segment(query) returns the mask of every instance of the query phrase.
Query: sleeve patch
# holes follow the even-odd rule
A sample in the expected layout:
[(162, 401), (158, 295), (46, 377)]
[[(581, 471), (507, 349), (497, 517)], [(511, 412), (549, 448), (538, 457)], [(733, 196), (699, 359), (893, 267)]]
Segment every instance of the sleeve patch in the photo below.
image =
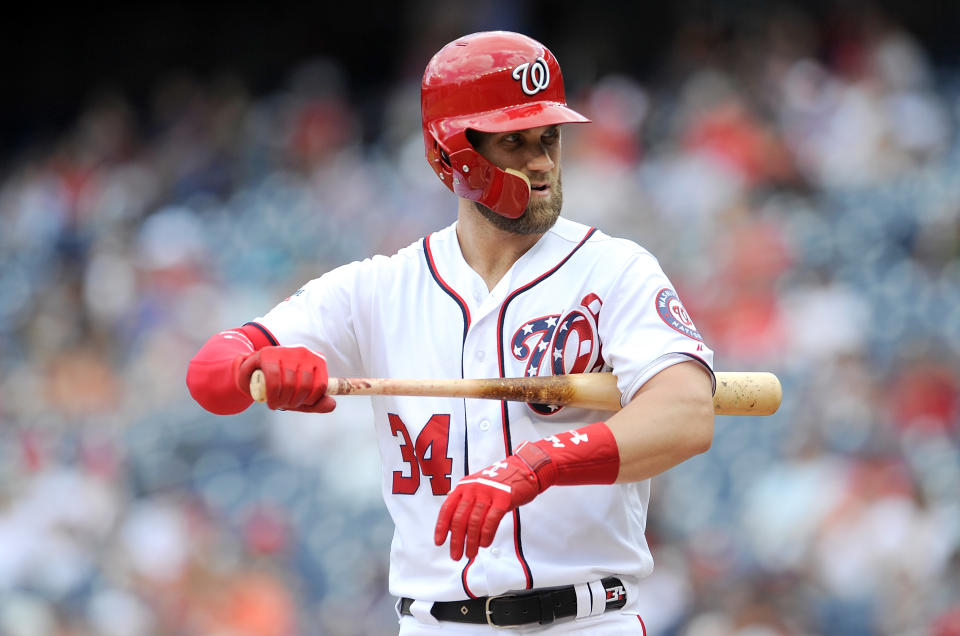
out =
[(659, 315), (666, 324), (679, 333), (698, 341), (704, 341), (674, 290), (667, 288), (663, 288), (656, 294), (656, 308)]
[(285, 298), (282, 302), (286, 302), (290, 300), (294, 297), (299, 296), (305, 292), (305, 288), (301, 288), (289, 296)]

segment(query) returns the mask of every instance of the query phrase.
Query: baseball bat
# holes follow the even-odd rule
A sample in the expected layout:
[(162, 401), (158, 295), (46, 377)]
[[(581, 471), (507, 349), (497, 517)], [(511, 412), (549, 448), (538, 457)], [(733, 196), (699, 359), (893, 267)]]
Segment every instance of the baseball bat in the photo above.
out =
[[(388, 395), (481, 398), (568, 406), (580, 408), (614, 411), (622, 409), (616, 378), (612, 373), (583, 373), (555, 376), (510, 378), (470, 379), (401, 379), (379, 378), (329, 378), (327, 391), (328, 395)], [(716, 372), (717, 387), (713, 399), (715, 414), (760, 416), (773, 414), (778, 410), (782, 396), (782, 387), (776, 375), (769, 372)], [(252, 397), (259, 402), (266, 402), (265, 380), (262, 370), (256, 370), (251, 378), (250, 389)]]

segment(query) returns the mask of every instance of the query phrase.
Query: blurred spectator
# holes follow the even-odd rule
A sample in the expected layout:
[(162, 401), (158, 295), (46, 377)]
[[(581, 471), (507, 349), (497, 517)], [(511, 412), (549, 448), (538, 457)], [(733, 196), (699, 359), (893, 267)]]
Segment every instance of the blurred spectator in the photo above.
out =
[(894, 419), (902, 429), (916, 431), (921, 433), (946, 435), (956, 438), (960, 430), (960, 371), (954, 361), (939, 360), (937, 356), (929, 355), (923, 358), (906, 361), (898, 368), (888, 391), (889, 407)]

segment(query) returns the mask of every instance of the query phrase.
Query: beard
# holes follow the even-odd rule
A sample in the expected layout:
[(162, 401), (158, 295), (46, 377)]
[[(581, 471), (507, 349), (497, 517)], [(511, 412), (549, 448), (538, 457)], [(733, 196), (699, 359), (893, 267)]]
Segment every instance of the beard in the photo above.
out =
[(551, 195), (547, 200), (531, 199), (522, 215), (514, 219), (507, 218), (497, 213), (488, 207), (477, 202), (473, 202), (476, 209), (492, 224), (499, 229), (516, 234), (527, 235), (544, 233), (554, 225), (560, 213), (562, 206), (562, 180), (559, 173), (556, 182), (551, 188)]

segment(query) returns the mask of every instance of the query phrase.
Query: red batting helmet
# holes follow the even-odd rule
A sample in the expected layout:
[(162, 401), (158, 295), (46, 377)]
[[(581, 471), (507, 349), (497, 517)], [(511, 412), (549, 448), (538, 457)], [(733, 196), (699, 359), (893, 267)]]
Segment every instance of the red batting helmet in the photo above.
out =
[(561, 71), (557, 60), (545, 46), (524, 35), (502, 31), (474, 33), (451, 42), (434, 55), (426, 67), (421, 86), (422, 121), (427, 160), (444, 184), (460, 197), (476, 201), (509, 218), (517, 218), (523, 214), (529, 201), (530, 185), (525, 175), (513, 169), (502, 170), (485, 159), (475, 150), (466, 137), (467, 129), (496, 133), (556, 124), (590, 122), (587, 118), (567, 107)]

